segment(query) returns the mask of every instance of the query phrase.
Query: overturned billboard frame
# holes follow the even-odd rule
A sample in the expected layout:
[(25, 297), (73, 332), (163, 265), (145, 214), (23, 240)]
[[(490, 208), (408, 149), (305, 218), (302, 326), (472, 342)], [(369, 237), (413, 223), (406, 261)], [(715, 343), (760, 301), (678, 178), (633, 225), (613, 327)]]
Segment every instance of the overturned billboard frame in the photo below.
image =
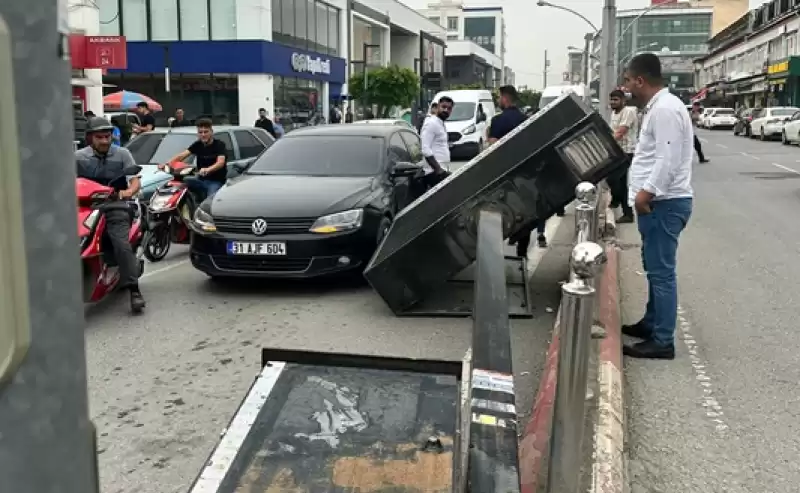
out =
[(583, 181), (597, 183), (625, 164), (627, 158), (603, 118), (572, 94), (567, 94), (554, 101), (421, 197), (398, 214), (392, 226), (365, 270), (365, 278), (396, 315), (411, 315), (435, 295), (438, 307), (426, 307), (427, 314), (464, 313), (461, 300), (447, 300), (448, 283), (469, 268), (476, 260), (478, 221), (481, 210), (495, 211), (502, 217), (503, 237), (514, 239), (519, 235), (529, 233), (534, 223), (548, 218), (574, 200), (574, 186)]

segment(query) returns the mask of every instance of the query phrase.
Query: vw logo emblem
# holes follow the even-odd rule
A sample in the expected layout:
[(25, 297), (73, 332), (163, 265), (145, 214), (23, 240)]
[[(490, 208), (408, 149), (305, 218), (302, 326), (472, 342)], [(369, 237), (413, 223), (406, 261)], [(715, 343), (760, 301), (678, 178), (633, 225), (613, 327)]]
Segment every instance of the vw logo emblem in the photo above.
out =
[(266, 233), (267, 227), (267, 222), (261, 218), (257, 218), (252, 224), (252, 229), (253, 233), (260, 236)]

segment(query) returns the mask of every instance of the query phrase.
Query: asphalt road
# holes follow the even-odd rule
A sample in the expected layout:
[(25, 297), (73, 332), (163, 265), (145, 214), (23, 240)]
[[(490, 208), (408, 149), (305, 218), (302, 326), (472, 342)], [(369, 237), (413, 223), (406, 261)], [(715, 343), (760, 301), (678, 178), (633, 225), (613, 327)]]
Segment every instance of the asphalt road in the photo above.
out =
[[(800, 380), (800, 308), (797, 285), (800, 274), (800, 223), (796, 220), (800, 204), (800, 149), (733, 136), (730, 131), (698, 131), (710, 163), (694, 165), (695, 200), (693, 218), (681, 238), (679, 261), (680, 313), (676, 361), (668, 362), (626, 360), (628, 399), (628, 431), (629, 475), (633, 493), (653, 492), (732, 493), (759, 492), (782, 493), (797, 492), (800, 481), (800, 463), (796, 460), (800, 444), (800, 395), (796, 389)], [(621, 241), (625, 249), (622, 262), (623, 318), (628, 324), (640, 318), (646, 298), (646, 284), (642, 273), (635, 225), (622, 225)]]
[[(260, 368), (260, 346), (434, 359), (461, 360), (471, 340), (470, 319), (398, 319), (364, 283), (319, 282), (301, 283), (283, 281), (218, 285), (190, 266), (185, 248), (176, 247), (164, 262), (148, 265), (141, 286), (149, 304), (144, 315), (132, 318), (127, 312), (127, 301), (122, 294), (88, 310), (86, 335), (91, 415), (99, 431), (101, 490), (110, 493), (174, 493), (187, 491)], [(570, 217), (548, 222), (548, 233), (555, 236), (552, 248), (532, 251), (531, 258), (538, 266), (533, 287), (535, 319), (512, 322), (512, 333), (520, 422), (525, 424), (538, 381), (559, 298), (558, 281), (565, 279), (572, 231)]]

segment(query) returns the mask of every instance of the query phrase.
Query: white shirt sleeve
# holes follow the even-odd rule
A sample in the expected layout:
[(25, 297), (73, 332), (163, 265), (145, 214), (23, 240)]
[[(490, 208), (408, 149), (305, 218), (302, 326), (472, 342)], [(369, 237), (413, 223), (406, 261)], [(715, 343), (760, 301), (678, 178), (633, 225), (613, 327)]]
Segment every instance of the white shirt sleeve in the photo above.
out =
[(673, 109), (655, 107), (650, 110), (648, 126), (653, 129), (652, 134), (655, 141), (655, 162), (645, 183), (643, 189), (658, 196), (665, 195), (670, 184), (671, 177), (680, 164), (681, 154), (675, 150), (680, 150), (682, 146), (676, 145), (683, 142), (683, 134), (684, 130), (682, 119)]
[(434, 157), (433, 147), (435, 139), (435, 130), (431, 122), (431, 118), (427, 117), (422, 126), (420, 133), (422, 153), (424, 157)]

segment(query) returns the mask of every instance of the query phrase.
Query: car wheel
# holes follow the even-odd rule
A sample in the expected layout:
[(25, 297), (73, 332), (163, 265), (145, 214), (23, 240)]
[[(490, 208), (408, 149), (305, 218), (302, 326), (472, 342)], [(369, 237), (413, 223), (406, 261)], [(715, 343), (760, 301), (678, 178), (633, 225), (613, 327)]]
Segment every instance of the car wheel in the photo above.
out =
[(391, 227), (392, 221), (388, 217), (384, 217), (381, 221), (378, 227), (377, 240), (376, 245), (379, 246), (385, 237), (388, 233)]

